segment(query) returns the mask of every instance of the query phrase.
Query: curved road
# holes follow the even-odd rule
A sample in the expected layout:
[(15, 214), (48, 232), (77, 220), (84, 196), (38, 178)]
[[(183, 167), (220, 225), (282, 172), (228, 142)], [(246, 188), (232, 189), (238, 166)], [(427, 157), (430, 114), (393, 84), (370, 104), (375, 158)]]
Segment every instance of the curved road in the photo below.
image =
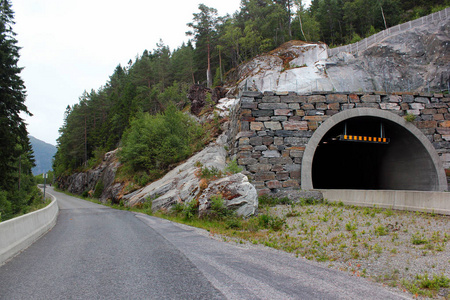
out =
[(364, 279), (321, 267), (314, 263), (277, 251), (255, 247), (240, 247), (211, 239), (196, 229), (141, 214), (116, 210), (62, 194), (49, 187), (48, 191), (57, 198), (60, 210), (56, 226), (30, 247), (0, 268), (0, 299), (405, 299), (403, 295), (393, 293)]

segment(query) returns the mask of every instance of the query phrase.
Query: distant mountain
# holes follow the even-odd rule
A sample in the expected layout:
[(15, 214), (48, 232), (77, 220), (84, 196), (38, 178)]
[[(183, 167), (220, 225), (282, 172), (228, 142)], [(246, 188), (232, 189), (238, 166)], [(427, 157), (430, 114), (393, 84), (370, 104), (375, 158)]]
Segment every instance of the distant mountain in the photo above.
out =
[(32, 170), (33, 175), (38, 175), (48, 171), (52, 170), (52, 161), (57, 149), (55, 146), (44, 142), (31, 136), (29, 136), (30, 141), (34, 152), (35, 162), (36, 160), (36, 166)]

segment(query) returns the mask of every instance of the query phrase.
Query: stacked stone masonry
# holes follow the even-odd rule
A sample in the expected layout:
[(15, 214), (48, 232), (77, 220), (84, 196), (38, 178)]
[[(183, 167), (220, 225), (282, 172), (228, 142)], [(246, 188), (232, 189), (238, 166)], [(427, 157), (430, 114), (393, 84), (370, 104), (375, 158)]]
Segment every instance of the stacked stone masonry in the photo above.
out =
[(396, 93), (390, 94), (376, 93), (321, 93), (306, 95), (299, 95), (295, 93), (253, 92), (249, 91), (242, 94), (240, 104), (233, 113), (232, 144), (231, 154), (235, 156), (239, 165), (245, 169), (245, 173), (261, 194), (300, 187), (302, 158), (306, 146), (315, 131), (325, 120), (333, 115), (345, 110), (365, 107), (389, 111), (400, 116), (414, 116), (413, 122), (431, 142), (440, 156), (446, 169), (450, 169), (450, 96), (441, 94), (419, 93)]

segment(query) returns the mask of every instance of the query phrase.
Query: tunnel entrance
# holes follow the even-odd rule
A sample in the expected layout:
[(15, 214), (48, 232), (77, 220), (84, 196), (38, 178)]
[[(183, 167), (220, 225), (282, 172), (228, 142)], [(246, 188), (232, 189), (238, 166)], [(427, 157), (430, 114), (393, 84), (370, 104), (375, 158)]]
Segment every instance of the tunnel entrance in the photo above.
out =
[(446, 178), (441, 164), (439, 169), (439, 158), (431, 144), (421, 132), (410, 123), (405, 122), (402, 118), (393, 114), (373, 109), (359, 109), (360, 111), (349, 116), (349, 112), (342, 112), (340, 117), (334, 119), (318, 128), (308, 144), (303, 161), (302, 170), (302, 188), (308, 188), (308, 183), (315, 189), (347, 189), (370, 190), (406, 190), (433, 191), (446, 189), (441, 177)]

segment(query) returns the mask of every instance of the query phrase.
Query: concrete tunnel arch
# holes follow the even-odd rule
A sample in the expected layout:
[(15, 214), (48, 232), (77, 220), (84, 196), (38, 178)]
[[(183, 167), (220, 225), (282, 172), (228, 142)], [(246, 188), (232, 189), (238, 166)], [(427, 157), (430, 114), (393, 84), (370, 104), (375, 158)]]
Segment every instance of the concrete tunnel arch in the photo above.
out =
[[(302, 190), (324, 189), (394, 190), (444, 191), (448, 189), (445, 172), (441, 161), (434, 147), (421, 131), (411, 123), (396, 114), (378, 109), (368, 108), (356, 108), (341, 112), (327, 119), (314, 133), (307, 145), (303, 156), (301, 170), (301, 186)], [(344, 123), (348, 123), (349, 134), (356, 130), (353, 134), (368, 135), (374, 134), (374, 126), (383, 122), (387, 138), (391, 137), (391, 142), (387, 145), (382, 145), (347, 142), (330, 143), (334, 145), (323, 144), (328, 139), (341, 131)]]

